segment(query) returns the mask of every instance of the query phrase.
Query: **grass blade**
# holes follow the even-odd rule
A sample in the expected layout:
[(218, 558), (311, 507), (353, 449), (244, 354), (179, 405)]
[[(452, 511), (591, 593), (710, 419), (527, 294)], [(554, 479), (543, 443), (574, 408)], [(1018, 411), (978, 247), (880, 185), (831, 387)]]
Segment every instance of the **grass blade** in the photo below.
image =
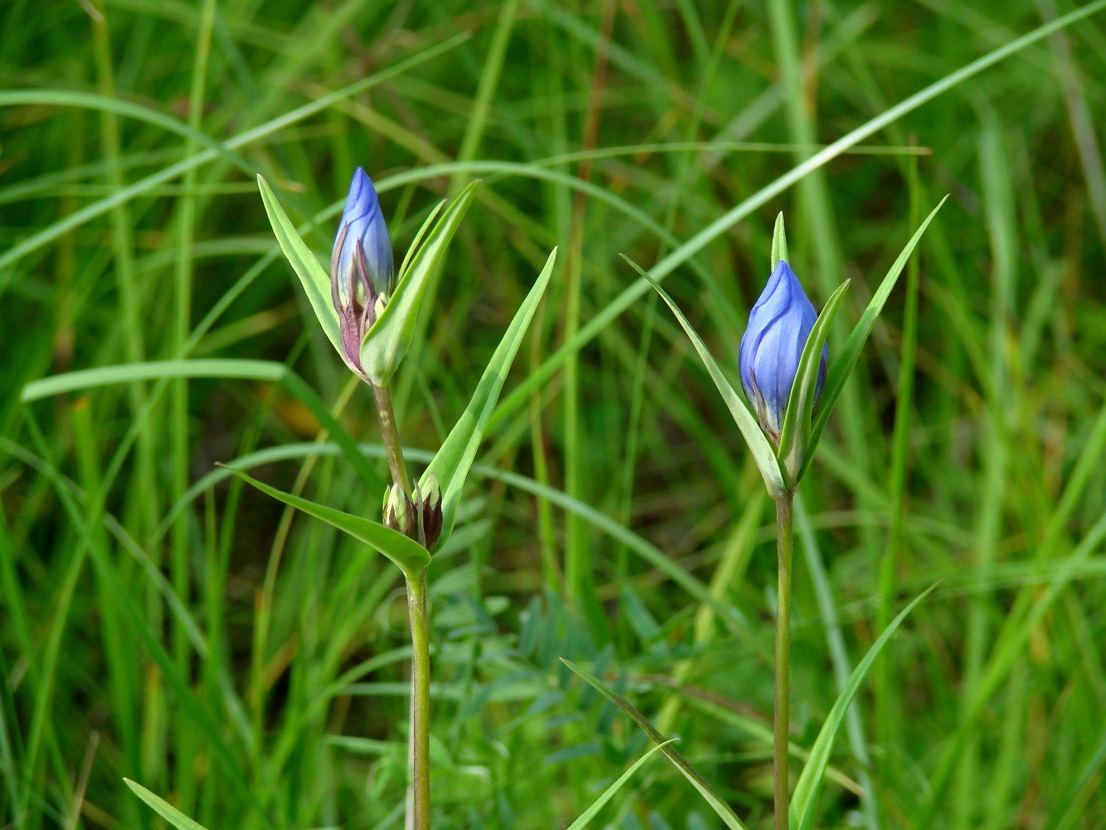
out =
[(203, 826), (187, 816), (146, 788), (131, 779), (124, 778), (124, 782), (133, 792), (156, 812), (179, 830), (207, 830)]
[(581, 669), (569, 660), (561, 658), (562, 662), (574, 673), (594, 688), (632, 719), (659, 747), (676, 767), (699, 792), (730, 830), (745, 830), (739, 819), (726, 802), (694, 768), (681, 753), (669, 744), (670, 740), (665, 738), (632, 704), (597, 678)]
[(569, 826), (566, 830), (581, 830), (589, 824), (591, 820), (632, 776), (641, 767), (654, 755), (676, 739), (670, 739), (656, 746), (655, 746), (639, 759), (602, 793), (600, 797), (591, 805)]
[(810, 753), (810, 757), (796, 784), (789, 811), (791, 827), (802, 830), (813, 828), (814, 816), (823, 778), (837, 734), (844, 721), (846, 712), (867, 672), (886, 643), (912, 610), (937, 587), (936, 582), (904, 608), (875, 642), (853, 671), (830, 712)]

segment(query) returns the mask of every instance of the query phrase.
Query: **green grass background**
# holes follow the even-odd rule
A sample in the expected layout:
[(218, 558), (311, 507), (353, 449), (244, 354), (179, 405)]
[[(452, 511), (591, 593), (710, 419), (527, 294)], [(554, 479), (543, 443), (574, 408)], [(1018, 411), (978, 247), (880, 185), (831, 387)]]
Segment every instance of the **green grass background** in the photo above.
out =
[[(796, 772), (850, 670), (905, 602), (940, 579), (869, 675), (837, 746), (819, 810), (820, 827), (1106, 828), (1106, 555), (1106, 247), (1106, 14), (1094, 13), (1034, 42), (1019, 39), (1078, 7), (1068, 0), (756, 3), (629, 0), (384, 3), (367, 0), (5, 0), (0, 22), (0, 828), (150, 828), (164, 825), (122, 782), (135, 779), (210, 828), (402, 827), (405, 768), (407, 629), (400, 580), (387, 561), (232, 480), (213, 465), (239, 459), (267, 482), (375, 518), (385, 478), (369, 391), (353, 383), (316, 324), (268, 226), (253, 177), (265, 174), (310, 245), (326, 259), (352, 169), (362, 164), (378, 183), (398, 258), (433, 205), (476, 177), (486, 182), (456, 237), (393, 393), (407, 447), (433, 452), (463, 408), (500, 335), (553, 245), (561, 246), (556, 274), (508, 382), (453, 537), (430, 569), (434, 662), (432, 763), (435, 828), (563, 828), (649, 747), (644, 733), (557, 661), (564, 656), (606, 679), (662, 729), (753, 829), (770, 825), (774, 559), (773, 513), (747, 449), (682, 332), (618, 254), (655, 266), (732, 378), (746, 313), (768, 275), (772, 220), (785, 211), (793, 267), (818, 308), (843, 278), (853, 279), (830, 344), (841, 342), (907, 238), (943, 195), (951, 194), (895, 291), (827, 429), (797, 511), (792, 715)], [(722, 824), (682, 776), (657, 754), (596, 819), (614, 828), (713, 828)], [(368, 485), (338, 454), (320, 407), (369, 452)], [(819, 149), (869, 124), (857, 146), (779, 182)], [(985, 54), (1011, 46), (983, 72), (954, 74)], [(27, 383), (92, 368), (28, 396)], [(893, 106), (944, 81), (907, 113)]]

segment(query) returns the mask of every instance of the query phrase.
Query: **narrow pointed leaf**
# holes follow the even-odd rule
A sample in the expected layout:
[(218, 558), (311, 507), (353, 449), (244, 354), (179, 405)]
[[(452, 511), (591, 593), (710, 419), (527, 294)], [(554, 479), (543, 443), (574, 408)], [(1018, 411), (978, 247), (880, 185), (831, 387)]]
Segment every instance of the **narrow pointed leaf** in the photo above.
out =
[(769, 272), (773, 271), (781, 260), (789, 262), (783, 215), (782, 210), (778, 215), (774, 227), (771, 251), (771, 262)]
[(676, 739), (670, 739), (663, 743), (653, 747), (639, 759), (602, 793), (600, 797), (590, 805), (566, 830), (583, 830), (624, 784), (625, 785), (638, 769), (642, 766), (655, 754)]
[(550, 254), (543, 269), (529, 293), (519, 308), (487, 366), (468, 405), (426, 470), (419, 484), (426, 485), (431, 474), (436, 476), (443, 491), (443, 524), (439, 545), (447, 538), (452, 530), (461, 491), (514, 358), (542, 298), (551, 276), (557, 253), (556, 247)]
[[(381, 315), (365, 334), (361, 344), (361, 365), (368, 376), (378, 385), (387, 385), (408, 349), (416, 331), (417, 315), (431, 275), (443, 256), (461, 221), (469, 207), (480, 182), (476, 181), (467, 186), (438, 216), (440, 208), (433, 213), (419, 232), (419, 238), (425, 237), (414, 254), (406, 258), (394, 291)], [(437, 215), (437, 220), (432, 229), (427, 230), (427, 224), (434, 221)]]
[(848, 708), (855, 696), (865, 675), (886, 643), (912, 610), (937, 587), (936, 583), (916, 598), (899, 613), (873, 645), (853, 671), (830, 712), (811, 750), (806, 764), (796, 784), (789, 810), (790, 826), (796, 830), (811, 830), (814, 825), (814, 816), (822, 783), (836, 737), (843, 723)]
[[(816, 444), (821, 436), (835, 403), (843, 388), (845, 382), (859, 358), (860, 353), (875, 323), (909, 258), (929, 225), (948, 197), (942, 199), (917, 230), (893, 264), (878, 288), (851, 334), (830, 365), (818, 415), (812, 426), (810, 442)], [(796, 478), (801, 479), (814, 456), (808, 453)]]
[(227, 467), (228, 471), (270, 496), (329, 524), (376, 550), (392, 561), (407, 575), (417, 575), (429, 564), (430, 555), (421, 545), (400, 533), (380, 523), (319, 504), (274, 488), (254, 479), (240, 470)]
[(788, 487), (795, 487), (798, 483), (797, 475), (805, 456), (813, 454), (815, 446), (810, 443), (812, 419), (821, 354), (840, 304), (851, 283), (846, 279), (830, 297), (809, 334), (801, 356), (783, 422), (778, 458)]
[(641, 277), (648, 281), (670, 308), (694, 346), (729, 410), (757, 463), (770, 495), (776, 499), (785, 489), (784, 479), (772, 447), (753, 415), (727, 379), (703, 342), (677, 305), (651, 276), (626, 256), (621, 257), (635, 269)]
[(207, 830), (204, 827), (146, 788), (130, 779), (124, 778), (124, 782), (135, 794), (173, 826), (181, 830)]
[(324, 332), (337, 352), (341, 354), (338, 316), (331, 299), (330, 276), (300, 236), (280, 205), (275, 195), (264, 178), (258, 174), (258, 184), (267, 215), (281, 249), (297, 275)]
[(740, 820), (726, 802), (694, 768), (680, 752), (649, 722), (647, 718), (628, 701), (597, 678), (563, 657), (559, 658), (569, 669), (599, 692), (633, 720), (661, 749), (672, 763), (699, 792), (710, 805), (714, 811), (731, 830), (745, 830)]

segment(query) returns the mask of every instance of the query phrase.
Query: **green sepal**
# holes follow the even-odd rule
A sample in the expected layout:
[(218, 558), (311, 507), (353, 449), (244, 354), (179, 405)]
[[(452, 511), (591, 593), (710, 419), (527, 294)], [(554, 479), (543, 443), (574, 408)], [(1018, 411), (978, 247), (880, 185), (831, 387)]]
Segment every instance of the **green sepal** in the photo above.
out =
[(409, 577), (417, 576), (430, 562), (430, 553), (415, 541), (380, 523), (316, 503), (269, 486), (234, 468), (226, 467), (228, 471), (270, 496), (327, 523), (381, 553), (395, 564)]
[[(948, 198), (946, 195), (919, 227), (890, 268), (849, 337), (830, 364), (818, 414), (811, 427), (810, 443), (816, 445), (825, 427), (831, 412), (851, 371), (857, 362), (864, 345), (875, 323), (909, 258), (929, 225)], [(808, 453), (803, 461), (795, 480), (801, 479), (810, 465), (814, 454)]]
[(781, 211), (777, 216), (774, 227), (771, 249), (771, 259), (770, 272), (774, 270), (780, 261), (789, 261), (786, 236), (785, 232), (783, 212)]
[(816, 394), (820, 357), (841, 301), (849, 287), (851, 281), (847, 280), (836, 289), (827, 302), (809, 334), (800, 359), (785, 413), (777, 456), (789, 489), (795, 488), (799, 482), (798, 474), (806, 457), (814, 452), (816, 444), (811, 444), (811, 424)]
[(331, 283), (330, 276), (300, 236), (282, 208), (266, 180), (260, 174), (256, 177), (267, 215), (281, 249), (301, 282), (313, 310), (325, 333), (337, 352), (341, 355), (338, 313), (332, 304)]
[(439, 546), (447, 539), (452, 530), (462, 489), (514, 358), (547, 287), (555, 263), (557, 252), (556, 247), (550, 254), (538, 278), (516, 313), (480, 379), (471, 400), (420, 479), (420, 487), (429, 487), (431, 476), (436, 476), (444, 494), (442, 504), (443, 520)]
[(674, 314), (698, 353), (744, 438), (760, 470), (769, 494), (776, 500), (786, 489), (784, 477), (773, 449), (753, 414), (749, 410), (743, 399), (728, 381), (706, 346), (677, 305), (651, 276), (625, 255), (621, 255), (658, 293)]
[(471, 202), (480, 181), (470, 183), (443, 211), (440, 205), (428, 218), (417, 235), (413, 253), (409, 252), (402, 266), (394, 289), (378, 319), (363, 336), (360, 351), (360, 361), (363, 370), (372, 382), (379, 386), (386, 386), (406, 354), (415, 334), (419, 307), (430, 281), (431, 276), (444, 254)]

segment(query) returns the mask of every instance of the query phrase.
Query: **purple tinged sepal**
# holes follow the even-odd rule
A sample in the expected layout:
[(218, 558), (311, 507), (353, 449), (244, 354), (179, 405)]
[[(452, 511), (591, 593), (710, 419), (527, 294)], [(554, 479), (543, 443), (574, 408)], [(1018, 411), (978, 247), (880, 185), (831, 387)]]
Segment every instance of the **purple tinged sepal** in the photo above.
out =
[(409, 498), (398, 485), (391, 485), (385, 490), (382, 513), (384, 524), (417, 542), (429, 551), (437, 544), (443, 527), (442, 494), (438, 479), (431, 473), (422, 485), (415, 485)]
[[(746, 396), (753, 406), (758, 422), (774, 446), (778, 447), (784, 418), (804, 348), (818, 315), (787, 262), (781, 259), (773, 271), (764, 290), (750, 313), (749, 324), (740, 344), (739, 355), (739, 368), (741, 383)], [(821, 350), (814, 401), (820, 396), (827, 372), (828, 350), (828, 344)]]
[(365, 335), (380, 315), (394, 288), (394, 262), (390, 240), (373, 180), (359, 166), (354, 174), (332, 253), (331, 268), (331, 296), (339, 321), (340, 351), (347, 365), (364, 380), (370, 380), (361, 365), (361, 346)]

